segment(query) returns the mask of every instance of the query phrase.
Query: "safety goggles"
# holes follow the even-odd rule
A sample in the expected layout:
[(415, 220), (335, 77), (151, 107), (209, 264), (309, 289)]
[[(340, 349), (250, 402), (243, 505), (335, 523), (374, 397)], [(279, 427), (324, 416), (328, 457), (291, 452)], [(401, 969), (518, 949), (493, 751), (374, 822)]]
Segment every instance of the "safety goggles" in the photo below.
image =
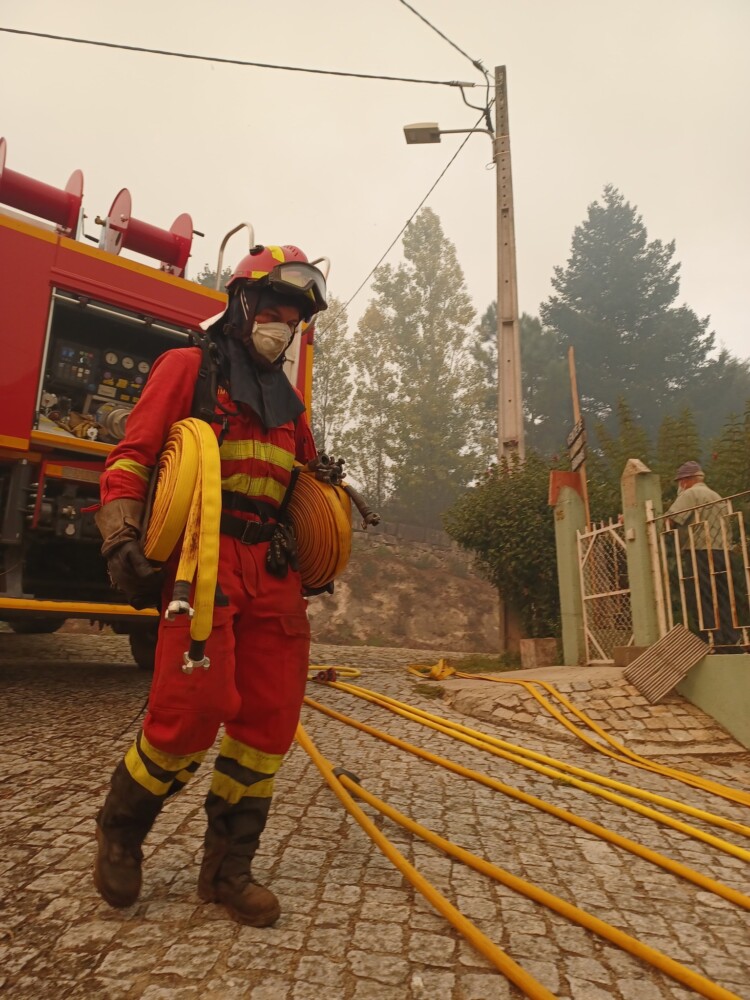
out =
[(317, 311), (327, 310), (327, 291), (325, 278), (320, 270), (311, 264), (303, 262), (285, 262), (277, 265), (269, 273), (266, 280), (269, 288), (279, 295), (296, 296), (305, 295), (313, 301)]

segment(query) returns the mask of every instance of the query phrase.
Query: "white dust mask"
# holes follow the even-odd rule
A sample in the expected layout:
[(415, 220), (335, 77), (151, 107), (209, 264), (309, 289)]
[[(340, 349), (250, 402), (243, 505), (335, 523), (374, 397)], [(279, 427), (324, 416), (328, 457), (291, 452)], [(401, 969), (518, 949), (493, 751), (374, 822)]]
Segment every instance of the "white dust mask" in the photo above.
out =
[(266, 323), (253, 323), (252, 343), (258, 354), (271, 363), (277, 360), (283, 352), (293, 336), (287, 324), (283, 322), (270, 322)]

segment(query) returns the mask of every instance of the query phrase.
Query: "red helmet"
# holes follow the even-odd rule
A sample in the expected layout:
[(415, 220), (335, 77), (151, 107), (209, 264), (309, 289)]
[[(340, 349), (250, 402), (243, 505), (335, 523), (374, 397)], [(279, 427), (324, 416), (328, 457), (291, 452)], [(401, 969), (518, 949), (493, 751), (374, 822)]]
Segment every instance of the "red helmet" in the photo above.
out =
[(308, 319), (317, 312), (327, 309), (327, 294), (325, 277), (319, 269), (309, 262), (303, 251), (294, 246), (267, 246), (257, 245), (237, 265), (226, 286), (229, 292), (234, 283), (242, 279), (255, 283), (261, 288), (267, 288), (283, 296), (300, 299), (304, 297), (304, 310)]

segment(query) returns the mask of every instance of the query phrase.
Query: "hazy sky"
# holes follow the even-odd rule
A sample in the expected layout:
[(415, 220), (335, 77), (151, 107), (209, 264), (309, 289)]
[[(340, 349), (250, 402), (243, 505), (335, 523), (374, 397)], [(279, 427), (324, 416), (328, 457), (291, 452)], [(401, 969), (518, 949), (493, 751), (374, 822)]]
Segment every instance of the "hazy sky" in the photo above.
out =
[[(62, 188), (75, 168), (84, 170), (87, 232), (98, 235), (93, 216), (106, 214), (120, 187), (130, 188), (134, 217), (166, 229), (184, 211), (206, 237), (195, 241), (189, 274), (215, 263), (222, 235), (240, 221), (251, 221), (259, 242), (298, 243), (310, 255), (331, 257), (330, 289), (347, 300), (387, 248), (464, 138), (444, 135), (441, 145), (406, 146), (401, 128), (408, 122), (437, 121), (442, 128), (471, 128), (479, 114), (464, 105), (459, 91), (442, 86), (350, 79), (199, 62), (0, 33), (0, 132), (8, 141), (7, 167)], [(750, 1), (741, 0), (409, 0), (420, 13), (484, 67), (507, 66), (521, 309), (534, 314), (549, 293), (553, 267), (567, 260), (572, 232), (609, 182), (639, 208), (651, 238), (675, 239), (682, 270), (681, 299), (702, 316), (710, 314), (718, 341), (742, 357), (750, 356), (746, 298), (750, 237), (750, 58)], [(483, 81), (473, 65), (397, 0), (288, 0), (277, 4), (252, 0), (130, 0), (126, 5), (98, 0), (0, 0), (0, 26), (176, 51), (305, 67), (442, 80)], [(447, 237), (454, 243), (479, 315), (496, 296), (495, 182), (488, 136), (472, 136), (427, 203), (440, 216)], [(369, 299), (366, 287), (349, 306), (356, 320)], [(237, 236), (228, 248), (229, 263), (242, 256), (244, 238)], [(484, 104), (484, 85), (466, 93), (471, 103)], [(386, 259), (398, 262), (398, 248)]]

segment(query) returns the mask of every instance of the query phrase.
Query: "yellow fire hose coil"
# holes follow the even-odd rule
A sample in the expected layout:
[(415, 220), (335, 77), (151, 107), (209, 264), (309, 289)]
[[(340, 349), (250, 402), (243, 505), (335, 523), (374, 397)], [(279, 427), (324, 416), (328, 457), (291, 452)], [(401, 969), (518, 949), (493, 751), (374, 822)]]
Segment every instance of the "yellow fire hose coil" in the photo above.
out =
[(144, 546), (146, 557), (162, 564), (169, 559), (180, 539), (184, 535), (177, 576), (178, 580), (195, 581), (195, 614), (191, 621), (190, 638), (199, 641), (207, 639), (211, 632), (219, 555), (219, 528), (221, 509), (221, 479), (219, 449), (215, 434), (207, 422), (194, 418), (188, 418), (173, 424), (158, 463), (156, 486)]
[(312, 472), (302, 471), (298, 477), (288, 507), (297, 540), (299, 564), (303, 585), (312, 589), (323, 588), (343, 572), (350, 558), (352, 537), (351, 518), (351, 500), (343, 488), (319, 481)]

